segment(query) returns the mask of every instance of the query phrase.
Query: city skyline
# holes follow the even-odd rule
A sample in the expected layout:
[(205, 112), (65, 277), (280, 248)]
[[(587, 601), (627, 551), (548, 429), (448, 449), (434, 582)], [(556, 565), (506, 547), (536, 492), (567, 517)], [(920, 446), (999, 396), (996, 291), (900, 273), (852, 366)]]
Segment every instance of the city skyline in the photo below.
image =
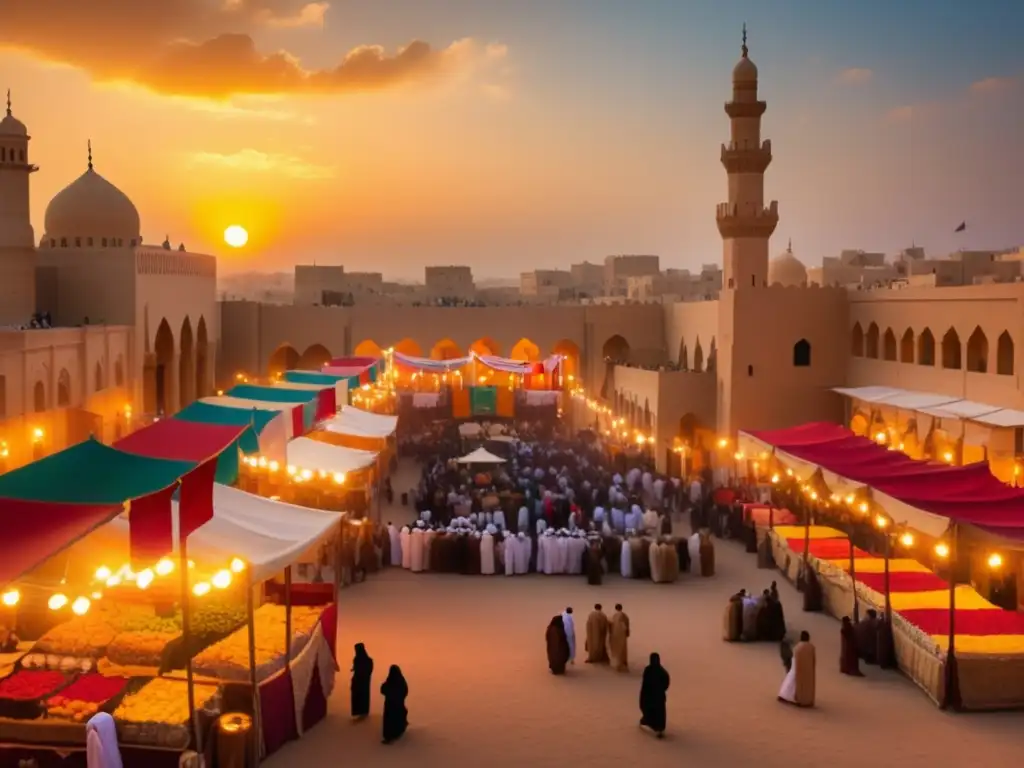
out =
[[(664, 267), (696, 269), (723, 256), (713, 207), (727, 198), (718, 145), (728, 139), (727, 98), (745, 21), (768, 109), (763, 126), (776, 158), (766, 177), (766, 196), (781, 203), (773, 254), (791, 238), (797, 255), (809, 265), (846, 247), (892, 252), (914, 242), (935, 255), (962, 248), (1000, 248), (1024, 243), (1014, 184), (1024, 165), (1015, 129), (1024, 118), (1024, 59), (1004, 31), (1024, 15), (993, 2), (936, 16), (915, 0), (893, 11), (876, 2), (806, 12), (798, 3), (779, 2), (771, 10), (746, 2), (724, 14), (700, 3), (649, 2), (627, 11), (610, 2), (526, 3), (527, 13), (495, 3), (448, 2), (443, 9), (401, 0), (378, 3), (251, 0), (165, 2), (156, 8), (107, 0), (87, 4), (45, 0), (8, 9), (0, 33), (0, 85), (12, 87), (14, 113), (29, 126), (33, 163), (32, 216), (38, 240), (47, 201), (86, 169), (86, 141), (92, 139), (97, 170), (131, 197), (140, 211), (147, 243), (164, 238), (219, 255), (222, 271), (288, 271), (294, 263), (333, 263), (408, 279), (421, 276), (423, 264), (467, 264), (482, 278), (511, 277), (523, 269), (554, 268), (612, 253), (658, 253)], [(221, 232), (234, 223), (250, 230), (250, 245), (235, 252), (223, 246)], [(173, 40), (214, 41), (192, 47)]]

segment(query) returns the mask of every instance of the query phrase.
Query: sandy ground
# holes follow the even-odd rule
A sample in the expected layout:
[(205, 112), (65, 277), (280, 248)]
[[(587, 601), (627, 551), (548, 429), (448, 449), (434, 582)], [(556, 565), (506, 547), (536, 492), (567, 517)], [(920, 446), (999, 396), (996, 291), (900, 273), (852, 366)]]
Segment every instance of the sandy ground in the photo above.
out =
[[(392, 569), (341, 593), (339, 641), (342, 665), (327, 720), (268, 761), (270, 768), (330, 765), (512, 767), (563, 768), (570, 762), (591, 766), (706, 766), (811, 767), (983, 765), (990, 768), (1019, 765), (1022, 745), (1021, 714), (951, 715), (939, 711), (907, 678), (868, 667), (864, 680), (838, 675), (839, 624), (826, 616), (802, 614), (796, 590), (780, 581), (790, 631), (809, 630), (818, 649), (818, 708), (806, 712), (777, 703), (776, 697), (784, 672), (774, 644), (724, 644), (720, 631), (725, 599), (740, 588), (764, 589), (776, 574), (755, 569), (754, 558), (732, 542), (717, 545), (718, 574), (709, 580), (690, 576), (671, 586), (608, 577), (600, 588), (587, 586), (582, 576), (468, 577), (410, 573)], [(583, 624), (594, 602), (623, 604), (632, 621), (631, 672), (625, 675), (583, 663)], [(661, 742), (639, 728), (638, 696), (642, 669), (650, 652), (658, 651), (673, 680), (668, 699), (669, 733)], [(380, 685), (391, 663), (400, 664), (409, 683), (410, 730), (399, 743), (380, 745)], [(547, 669), (543, 637), (548, 620), (569, 604), (577, 612), (578, 660), (565, 677), (553, 677)], [(352, 724), (348, 715), (348, 654), (354, 642), (364, 642), (376, 663), (370, 720)], [(402, 510), (385, 510), (384, 519), (403, 520)]]

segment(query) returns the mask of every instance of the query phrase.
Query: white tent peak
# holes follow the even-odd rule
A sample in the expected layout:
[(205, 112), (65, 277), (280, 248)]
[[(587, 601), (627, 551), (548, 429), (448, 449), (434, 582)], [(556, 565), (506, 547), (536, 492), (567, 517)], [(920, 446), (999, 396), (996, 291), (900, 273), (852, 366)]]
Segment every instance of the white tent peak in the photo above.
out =
[(477, 448), (476, 450), (458, 459), (458, 463), (467, 464), (494, 464), (505, 463), (506, 460), (490, 452), (483, 448)]

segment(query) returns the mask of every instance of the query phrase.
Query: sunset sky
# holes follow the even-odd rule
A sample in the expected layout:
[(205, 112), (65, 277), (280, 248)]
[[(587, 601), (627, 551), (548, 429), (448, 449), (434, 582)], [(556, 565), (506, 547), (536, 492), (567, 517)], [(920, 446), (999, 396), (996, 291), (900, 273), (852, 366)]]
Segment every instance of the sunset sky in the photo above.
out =
[[(729, 130), (723, 108), (745, 21), (768, 109), (763, 125), (776, 155), (765, 186), (781, 208), (773, 252), (792, 238), (795, 253), (810, 264), (845, 247), (891, 251), (915, 242), (931, 251), (1024, 245), (1021, 186), (1024, 175), (1024, 45), (1024, 3), (998, 0), (963, 3), (783, 0), (721, 3), (708, 0), (239, 0), (1, 0), (0, 84), (12, 88), (14, 113), (30, 127), (32, 160), (42, 169), (33, 178), (33, 223), (40, 238), (47, 200), (86, 169), (86, 140), (93, 141), (96, 169), (130, 196), (139, 208), (146, 242), (171, 241), (220, 256), (221, 271), (290, 269), (294, 263), (334, 263), (400, 278), (421, 277), (424, 264), (469, 264), (480, 277), (515, 276), (523, 269), (560, 266), (613, 253), (659, 253), (664, 267), (693, 267), (722, 259), (713, 206), (726, 198), (725, 175), (717, 157)], [(223, 246), (222, 231), (235, 223), (250, 230), (249, 246), (236, 252)]]

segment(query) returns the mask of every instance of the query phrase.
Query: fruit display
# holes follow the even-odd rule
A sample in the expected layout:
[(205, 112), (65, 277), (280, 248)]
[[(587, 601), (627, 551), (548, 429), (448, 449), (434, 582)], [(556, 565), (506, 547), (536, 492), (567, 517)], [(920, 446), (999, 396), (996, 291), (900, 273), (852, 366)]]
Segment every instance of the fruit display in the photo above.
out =
[[(183, 750), (189, 743), (189, 731), (187, 727), (189, 715), (187, 685), (184, 681), (156, 678), (146, 684), (136, 692), (127, 694), (112, 714), (118, 725), (119, 740), (126, 743), (152, 745)], [(196, 709), (217, 709), (218, 687), (196, 683), (194, 687)]]
[(173, 633), (153, 631), (131, 631), (119, 633), (108, 646), (106, 650), (107, 659), (114, 665), (136, 667), (160, 667), (162, 662), (165, 650), (169, 644), (180, 636), (180, 630)]
[(79, 673), (87, 673), (95, 669), (96, 663), (94, 659), (31, 652), (22, 657), (22, 666), (29, 669), (47, 669), (58, 670), (66, 674)]
[(58, 671), (22, 669), (0, 681), (0, 716), (21, 719), (34, 719), (42, 714), (42, 699), (60, 689), (67, 681), (67, 677)]
[(80, 677), (57, 694), (48, 698), (46, 702), (48, 716), (73, 720), (77, 722), (83, 722), (100, 710), (103, 705), (120, 695), (129, 681), (125, 678), (106, 677), (100, 674), (92, 673)]
[[(33, 652), (58, 657), (58, 666), (60, 657), (83, 657), (96, 658), (102, 656), (110, 643), (118, 632), (99, 615), (88, 614), (83, 616), (73, 618), (54, 627), (44, 634), (33, 648)], [(56, 666), (48, 661), (46, 665), (52, 668)]]
[[(255, 660), (258, 680), (266, 679), (284, 666), (286, 655), (285, 637), (286, 627), (285, 606), (266, 604), (254, 613), (255, 637)], [(227, 680), (248, 680), (249, 671), (249, 650), (248, 627), (243, 627), (199, 654), (192, 660), (196, 674)], [(296, 655), (304, 645), (318, 622), (321, 609), (316, 607), (292, 607), (292, 657)]]

